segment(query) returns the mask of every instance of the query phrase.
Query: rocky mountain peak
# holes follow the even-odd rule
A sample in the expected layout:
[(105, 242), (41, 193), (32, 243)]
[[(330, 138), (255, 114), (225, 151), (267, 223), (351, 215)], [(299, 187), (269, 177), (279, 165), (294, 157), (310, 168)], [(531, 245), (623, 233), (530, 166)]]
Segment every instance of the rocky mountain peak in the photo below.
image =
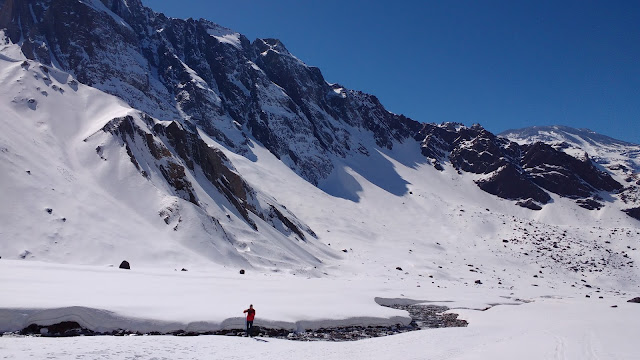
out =
[[(318, 68), (309, 66), (289, 52), (281, 40), (266, 38), (251, 42), (243, 35), (204, 19), (172, 19), (148, 9), (138, 0), (6, 0), (0, 3), (0, 25), (11, 43), (18, 44), (27, 58), (68, 72), (80, 82), (116, 96), (154, 119), (175, 123), (194, 134), (201, 130), (226, 149), (248, 157), (252, 157), (251, 141), (258, 142), (303, 178), (315, 185), (331, 175), (337, 163), (357, 155), (369, 156), (380, 149), (391, 150), (398, 144), (417, 141), (423, 154), (439, 171), (451, 166), (459, 172), (473, 174), (476, 184), (486, 192), (536, 208), (551, 202), (551, 193), (572, 199), (587, 208), (602, 208), (601, 192), (619, 194), (626, 188), (620, 183), (633, 177), (633, 169), (623, 180), (608, 167), (636, 169), (639, 150), (601, 137), (586, 130), (575, 131), (565, 128), (537, 129), (537, 136), (522, 141), (514, 131), (507, 136), (497, 136), (477, 124), (468, 127), (458, 123), (424, 124), (386, 110), (375, 96), (327, 82)], [(627, 154), (627, 162), (605, 163), (602, 154), (584, 148), (578, 153), (574, 150), (585, 144), (598, 149), (606, 148)], [(560, 139), (549, 134), (559, 134), (564, 141), (547, 145), (538, 140)]]
[[(443, 163), (448, 162), (461, 171), (480, 175), (476, 181), (479, 187), (492, 194), (507, 199), (518, 200), (518, 203), (529, 208), (540, 209), (540, 205), (548, 203), (552, 199), (548, 192), (573, 199), (581, 206), (590, 209), (601, 208), (599, 191), (618, 193), (624, 187), (604, 171), (597, 168), (588, 157), (577, 158), (542, 142), (521, 145), (506, 138), (497, 136), (478, 125), (467, 127), (452, 124), (434, 125), (426, 124), (421, 131), (424, 137), (422, 141), (422, 153), (429, 158), (437, 169), (444, 170)], [(532, 206), (532, 201), (539, 205)]]

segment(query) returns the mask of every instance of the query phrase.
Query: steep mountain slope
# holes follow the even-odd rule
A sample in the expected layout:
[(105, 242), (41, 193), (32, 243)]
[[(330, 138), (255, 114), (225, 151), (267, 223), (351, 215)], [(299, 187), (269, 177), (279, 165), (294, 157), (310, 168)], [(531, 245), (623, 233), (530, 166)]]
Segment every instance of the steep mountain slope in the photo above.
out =
[(2, 165), (2, 254), (9, 257), (40, 258), (65, 262), (102, 263), (124, 258), (147, 263), (168, 263), (179, 267), (181, 262), (207, 264), (211, 262), (237, 266), (269, 266), (316, 265), (327, 252), (316, 242), (314, 233), (274, 199), (250, 187), (237, 173), (224, 154), (207, 144), (208, 138), (183, 128), (175, 122), (160, 122), (99, 91), (78, 83), (69, 74), (23, 59), (15, 59), (2, 55), (0, 62), (0, 89), (3, 98), (1, 123)]
[(377, 148), (392, 149), (396, 142), (419, 141), (423, 143), (423, 153), (437, 162), (449, 159), (459, 170), (485, 175), (476, 182), (483, 190), (504, 198), (517, 200), (524, 206), (535, 210), (550, 201), (548, 191), (579, 200), (587, 208), (601, 208), (598, 191), (617, 192), (623, 187), (595, 168), (588, 161), (578, 162), (548, 147), (540, 146), (520, 149), (479, 128), (468, 129), (451, 125), (440, 127), (420, 123), (386, 111), (375, 97), (325, 82), (319, 69), (308, 66), (291, 54), (278, 39), (257, 39), (253, 43), (240, 34), (205, 20), (187, 20), (171, 19), (142, 6), (139, 0), (72, 1), (68, 0), (9, 0), (4, 3), (0, 24), (11, 42), (19, 44), (26, 57), (68, 71), (81, 82), (117, 96), (135, 108), (161, 120), (176, 120), (188, 128), (198, 127), (229, 150), (251, 157), (248, 139), (255, 139), (305, 179), (316, 185), (333, 173), (335, 162), (358, 153), (374, 154)]
[(213, 264), (315, 275), (373, 272), (371, 266), (380, 266), (385, 277), (431, 272), (449, 280), (472, 282), (478, 278), (508, 287), (522, 277), (544, 270), (553, 286), (585, 277), (603, 286), (634, 286), (637, 280), (635, 238), (640, 223), (619, 211), (630, 207), (622, 201), (621, 182), (589, 158), (570, 156), (556, 147), (541, 143), (520, 145), (475, 126), (423, 124), (386, 111), (374, 96), (327, 83), (318, 69), (304, 64), (275, 39), (249, 40), (239, 34), (204, 20), (173, 20), (144, 7), (138, 0), (0, 0), (2, 112), (10, 115), (2, 118), (0, 184), (10, 206), (2, 206), (0, 256), (76, 263), (103, 264), (128, 259), (150, 266), (206, 266)]
[(391, 148), (393, 139), (402, 139), (414, 132), (419, 125), (400, 116), (386, 112), (375, 97), (327, 84), (317, 68), (307, 66), (288, 52), (280, 41), (273, 39), (258, 39), (251, 44), (244, 36), (205, 20), (187, 20), (171, 19), (143, 7), (140, 1), (8, 0), (3, 6), (0, 28), (6, 28), (6, 34), (13, 43), (19, 44), (28, 58), (66, 70), (81, 82), (119, 97), (132, 106), (154, 117), (165, 120), (178, 119), (192, 123), (225, 146), (237, 152), (247, 152), (246, 137), (250, 134), (305, 178), (315, 184), (331, 172), (333, 154), (341, 157), (362, 148), (355, 131), (364, 130), (374, 136), (378, 145)]

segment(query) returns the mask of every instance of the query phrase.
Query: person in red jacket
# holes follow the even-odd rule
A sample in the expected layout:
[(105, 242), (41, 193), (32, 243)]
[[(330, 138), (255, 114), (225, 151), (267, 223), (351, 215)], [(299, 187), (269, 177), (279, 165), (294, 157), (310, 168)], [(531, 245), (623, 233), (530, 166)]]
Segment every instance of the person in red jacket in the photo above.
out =
[(251, 304), (248, 309), (244, 310), (243, 313), (247, 313), (246, 322), (246, 328), (247, 336), (251, 337), (251, 333), (253, 328), (253, 321), (255, 317), (255, 309), (254, 309), (252, 304)]

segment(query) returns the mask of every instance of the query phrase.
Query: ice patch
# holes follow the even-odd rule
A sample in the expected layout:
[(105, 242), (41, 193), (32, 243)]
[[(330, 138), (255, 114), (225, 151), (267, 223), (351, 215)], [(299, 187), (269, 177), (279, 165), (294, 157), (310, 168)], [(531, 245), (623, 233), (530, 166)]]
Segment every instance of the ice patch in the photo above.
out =
[(114, 13), (104, 5), (101, 1), (97, 0), (79, 0), (79, 2), (84, 4), (98, 11), (106, 13), (113, 18), (116, 22), (129, 29), (133, 30), (126, 21), (124, 21), (121, 17)]
[(208, 23), (207, 33), (212, 36), (216, 38), (220, 42), (229, 44), (237, 48), (241, 48), (240, 34), (232, 30), (213, 23)]

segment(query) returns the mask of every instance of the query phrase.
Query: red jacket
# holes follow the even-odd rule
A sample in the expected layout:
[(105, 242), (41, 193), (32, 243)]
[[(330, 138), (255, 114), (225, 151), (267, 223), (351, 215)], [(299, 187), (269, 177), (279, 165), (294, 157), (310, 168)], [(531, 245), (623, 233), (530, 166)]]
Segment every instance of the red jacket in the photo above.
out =
[(255, 309), (250, 309), (252, 308), (242, 311), (245, 313), (247, 313), (247, 321), (253, 321), (255, 316)]

